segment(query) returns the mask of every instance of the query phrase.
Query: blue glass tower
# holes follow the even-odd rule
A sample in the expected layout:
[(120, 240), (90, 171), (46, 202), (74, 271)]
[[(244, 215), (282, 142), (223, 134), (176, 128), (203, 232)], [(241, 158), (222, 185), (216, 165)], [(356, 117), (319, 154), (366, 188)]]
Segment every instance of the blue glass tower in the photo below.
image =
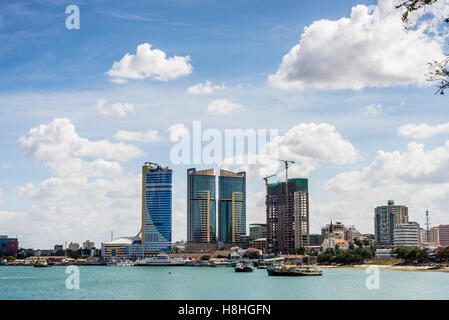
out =
[(213, 169), (198, 171), (194, 168), (187, 170), (187, 227), (187, 241), (190, 243), (211, 243), (216, 242), (216, 217), (215, 174)]
[(242, 236), (246, 235), (246, 172), (240, 172), (236, 173), (224, 170), (220, 170), (219, 183), (219, 205), (218, 209), (219, 229), (219, 241), (227, 243), (240, 243)]
[(167, 167), (163, 167), (157, 163), (146, 162), (142, 168), (142, 236), (143, 254), (150, 254), (169, 250), (171, 246), (172, 236), (172, 175), (173, 171)]

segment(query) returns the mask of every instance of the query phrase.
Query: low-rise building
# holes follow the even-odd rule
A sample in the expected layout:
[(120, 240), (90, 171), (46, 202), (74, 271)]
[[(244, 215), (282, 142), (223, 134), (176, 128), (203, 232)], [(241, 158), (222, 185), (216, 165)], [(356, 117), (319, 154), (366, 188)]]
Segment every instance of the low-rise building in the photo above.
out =
[(393, 257), (391, 253), (392, 251), (392, 249), (385, 248), (383, 249), (376, 249), (375, 254), (375, 258), (378, 259), (389, 259)]
[(257, 239), (250, 241), (249, 245), (251, 248), (255, 248), (261, 250), (264, 254), (266, 251), (266, 238), (261, 238)]
[(143, 248), (140, 236), (136, 236), (134, 237), (124, 237), (118, 238), (108, 243), (102, 243), (101, 252), (102, 259), (106, 261), (115, 260), (134, 260), (143, 257)]

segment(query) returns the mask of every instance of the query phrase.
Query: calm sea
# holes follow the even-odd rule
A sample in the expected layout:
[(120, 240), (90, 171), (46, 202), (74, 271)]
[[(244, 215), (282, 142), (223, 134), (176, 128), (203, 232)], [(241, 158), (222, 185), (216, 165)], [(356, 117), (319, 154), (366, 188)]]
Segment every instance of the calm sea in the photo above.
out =
[(323, 269), (324, 274), (320, 277), (270, 277), (265, 270), (256, 270), (252, 273), (235, 273), (233, 268), (183, 267), (122, 267), (88, 266), (80, 267), (80, 290), (70, 290), (66, 289), (66, 280), (69, 275), (65, 273), (66, 267), (57, 266), (44, 268), (2, 266), (0, 270), (0, 299), (169, 299), (348, 299), (449, 299), (449, 273), (384, 271), (379, 272), (379, 289), (367, 289), (365, 282), (369, 276), (364, 270), (352, 269)]

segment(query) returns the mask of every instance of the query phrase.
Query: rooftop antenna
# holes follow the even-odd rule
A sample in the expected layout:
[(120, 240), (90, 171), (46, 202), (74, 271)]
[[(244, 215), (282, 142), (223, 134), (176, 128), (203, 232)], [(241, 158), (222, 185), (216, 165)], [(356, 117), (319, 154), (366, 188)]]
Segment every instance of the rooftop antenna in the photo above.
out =
[(426, 230), (427, 242), (431, 242), (429, 241), (431, 237), (430, 234), (430, 221), (429, 212), (430, 211), (426, 210)]
[(266, 254), (268, 254), (268, 250), (269, 228), (269, 218), (268, 199), (268, 179), (274, 176), (276, 176), (276, 174), (273, 174), (269, 176), (266, 175), (263, 179), (265, 182), (266, 195), (265, 199), (266, 215)]
[(113, 230), (111, 230), (111, 243), (113, 240)]
[(295, 163), (294, 161), (290, 160), (277, 160), (283, 162), (284, 162), (285, 166), (286, 178), (286, 201), (285, 205), (286, 219), (286, 233), (287, 253), (288, 256), (289, 252), (289, 243), (290, 245), (289, 239), (288, 224), (289, 226), (288, 216), (289, 212), (288, 197), (288, 171), (289, 163)]

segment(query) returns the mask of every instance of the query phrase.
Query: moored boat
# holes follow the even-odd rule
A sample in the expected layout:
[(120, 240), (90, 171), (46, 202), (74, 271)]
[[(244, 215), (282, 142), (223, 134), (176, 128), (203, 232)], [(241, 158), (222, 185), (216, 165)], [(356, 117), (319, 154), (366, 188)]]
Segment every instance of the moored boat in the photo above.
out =
[(235, 268), (235, 272), (252, 272), (254, 271), (253, 266), (249, 263), (241, 264), (243, 263), (237, 263), (236, 267)]
[(33, 266), (36, 267), (49, 267), (52, 266), (48, 264), (47, 261), (36, 261)]
[(183, 259), (179, 258), (170, 258), (168, 255), (164, 254), (159, 254), (159, 255), (142, 259), (136, 261), (134, 265), (139, 266), (183, 266), (185, 265), (187, 261)]
[(275, 266), (267, 267), (267, 271), (269, 276), (320, 276), (324, 273), (317, 267), (308, 265), (304, 266), (290, 265), (277, 265)]

